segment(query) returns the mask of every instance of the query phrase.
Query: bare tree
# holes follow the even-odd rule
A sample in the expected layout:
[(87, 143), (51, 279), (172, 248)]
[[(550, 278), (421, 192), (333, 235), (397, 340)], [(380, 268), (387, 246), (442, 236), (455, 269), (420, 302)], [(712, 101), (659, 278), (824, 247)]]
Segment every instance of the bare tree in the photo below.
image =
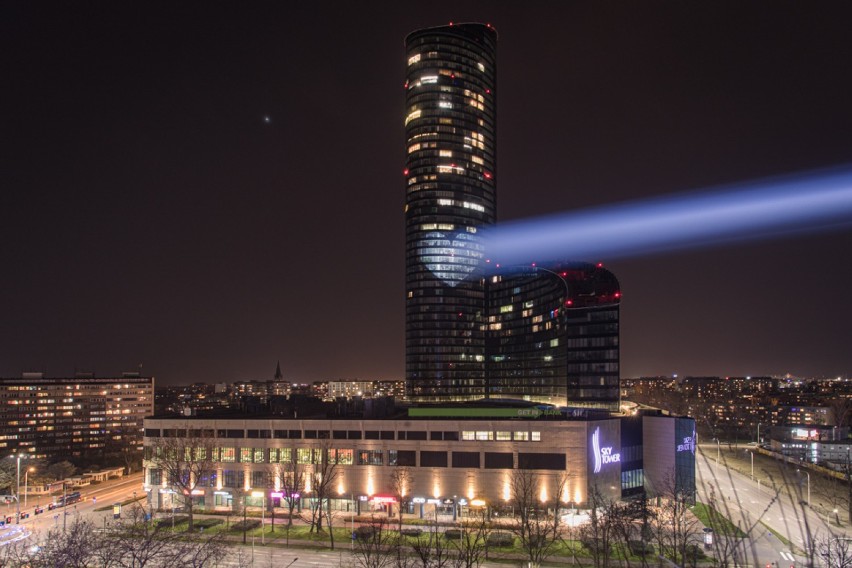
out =
[(217, 455), (217, 447), (212, 437), (189, 435), (191, 431), (184, 428), (176, 431), (177, 436), (156, 438), (149, 464), (163, 473), (169, 485), (181, 495), (185, 511), (188, 515), (189, 531), (193, 531), (193, 509), (194, 503), (192, 492), (203, 483), (207, 482), (216, 471)]
[(403, 513), (408, 507), (411, 501), (411, 497), (413, 490), (413, 476), (410, 468), (406, 466), (398, 466), (392, 472), (390, 476), (390, 481), (391, 489), (398, 505), (398, 522), (399, 530), (402, 530), (403, 517)]
[(852, 540), (845, 538), (841, 538), (830, 535), (817, 535), (812, 539), (814, 556), (822, 560), (826, 568), (852, 568)]
[(287, 545), (289, 545), (289, 532), (293, 522), (294, 512), (301, 498), (305, 488), (306, 471), (298, 461), (295, 448), (290, 448), (283, 461), (281, 472), (281, 490), (288, 515), (286, 529), (287, 537)]
[(415, 565), (421, 568), (455, 568), (457, 560), (455, 548), (443, 535), (439, 530), (437, 519), (437, 507), (433, 518), (430, 523), (429, 530), (419, 534), (411, 545), (414, 555)]
[[(545, 478), (531, 470), (519, 469), (513, 472), (510, 483), (512, 497), (517, 515), (510, 525), (510, 530), (517, 536), (531, 566), (538, 567), (547, 558), (556, 552), (562, 541), (559, 526), (559, 498), (563, 492), (566, 481), (564, 476), (558, 477), (552, 487), (546, 487)], [(554, 510), (552, 514), (548, 511), (548, 504), (554, 504)]]
[(589, 522), (580, 529), (580, 537), (583, 544), (589, 551), (595, 567), (608, 566), (612, 553), (612, 545), (617, 535), (618, 526), (620, 522), (618, 518), (620, 511), (616, 502), (605, 497), (595, 485), (588, 496), (589, 512)]
[(4, 552), (9, 553), (3, 566), (15, 566), (35, 568), (91, 568), (104, 565), (101, 561), (103, 549), (107, 545), (104, 540), (99, 538), (91, 521), (85, 521), (76, 516), (64, 530), (58, 528), (50, 530), (40, 545), (33, 546), (30, 539), (2, 547)]
[(337, 450), (330, 448), (330, 441), (324, 440), (318, 449), (314, 449), (314, 464), (310, 475), (311, 489), (314, 494), (314, 502), (311, 508), (311, 531), (323, 532), (323, 519), (327, 518), (331, 539), (331, 548), (335, 548), (331, 524), (330, 501), (339, 472), (338, 465), (340, 458)]
[(39, 546), (32, 546), (32, 541), (23, 541), (18, 545), (1, 547), (0, 566), (14, 568), (136, 568), (184, 565), (189, 568), (205, 568), (214, 564), (225, 556), (225, 544), (221, 535), (181, 534), (145, 521), (143, 508), (137, 506), (125, 508), (126, 516), (108, 528), (100, 528), (90, 521), (75, 518), (65, 530), (55, 529), (48, 532), (47, 537)]
[(399, 544), (397, 535), (388, 529), (386, 518), (380, 517), (373, 517), (369, 524), (360, 526), (355, 532), (356, 536), (354, 543), (354, 554), (357, 564), (361, 568), (388, 568), (394, 565), (396, 558), (393, 547)]
[(478, 568), (487, 557), (488, 542), (491, 531), (491, 526), (484, 508), (480, 508), (473, 511), (473, 515), (461, 523), (459, 537), (454, 543), (457, 553), (457, 566), (464, 568)]
[(674, 472), (671, 472), (662, 497), (661, 506), (658, 513), (658, 523), (662, 527), (660, 543), (662, 553), (675, 562), (681, 564), (687, 561), (687, 550), (691, 536), (700, 529), (700, 521), (688, 510), (694, 501), (691, 495), (676, 486)]

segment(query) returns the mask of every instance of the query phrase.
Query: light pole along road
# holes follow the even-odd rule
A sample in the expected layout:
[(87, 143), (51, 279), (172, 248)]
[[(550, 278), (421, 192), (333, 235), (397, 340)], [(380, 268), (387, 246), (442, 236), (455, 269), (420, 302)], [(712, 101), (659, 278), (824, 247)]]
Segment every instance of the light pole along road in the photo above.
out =
[[(793, 560), (806, 564), (808, 560), (801, 554), (808, 549), (813, 537), (818, 535), (843, 534), (845, 530), (830, 526), (816, 513), (809, 508), (799, 494), (797, 486), (777, 479), (777, 484), (759, 481), (723, 466), (716, 472), (716, 460), (702, 452), (696, 455), (696, 471), (699, 501), (711, 504), (711, 492), (715, 495), (717, 510), (745, 531), (753, 527), (748, 539), (746, 553), (752, 556), (753, 564), (761, 566), (776, 562), (778, 566), (791, 565)], [(767, 526), (788, 540), (795, 546), (793, 551), (769, 531)]]

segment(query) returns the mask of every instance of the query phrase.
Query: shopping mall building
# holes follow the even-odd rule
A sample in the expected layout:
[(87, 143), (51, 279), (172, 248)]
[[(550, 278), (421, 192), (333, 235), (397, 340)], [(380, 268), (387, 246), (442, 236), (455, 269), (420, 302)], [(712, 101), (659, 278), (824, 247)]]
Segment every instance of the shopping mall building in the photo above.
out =
[[(254, 417), (228, 418), (150, 418), (145, 420), (145, 487), (154, 508), (165, 509), (183, 504), (154, 458), (157, 446), (163, 446), (167, 438), (185, 438), (189, 444), (202, 439), (213, 449), (215, 465), (191, 492), (195, 507), (206, 510), (241, 510), (243, 505), (268, 508), (282, 506), (282, 481), (295, 466), (307, 473), (319, 470), (321, 459), (335, 462), (332, 509), (383, 510), (398, 499), (392, 476), (396, 469), (406, 467), (411, 475), (404, 492), (412, 498), (408, 513), (421, 513), (430, 506), (447, 507), (473, 501), (488, 503), (494, 509), (512, 505), (513, 476), (529, 471), (542, 501), (553, 504), (560, 487), (559, 506), (585, 508), (592, 493), (599, 492), (605, 499), (627, 499), (641, 494), (664, 495), (676, 491), (693, 496), (695, 487), (695, 420), (656, 413), (626, 417), (596, 416), (587, 409), (571, 409), (518, 403), (497, 405), (413, 406), (384, 419), (291, 419)], [(308, 474), (299, 492), (302, 503), (313, 498)]]

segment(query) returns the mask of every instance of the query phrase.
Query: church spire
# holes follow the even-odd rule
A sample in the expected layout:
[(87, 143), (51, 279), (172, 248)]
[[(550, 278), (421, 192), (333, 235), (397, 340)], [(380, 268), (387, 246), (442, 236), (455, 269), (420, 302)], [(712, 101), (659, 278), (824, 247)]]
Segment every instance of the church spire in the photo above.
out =
[(276, 370), (274, 377), (275, 379), (279, 380), (283, 378), (283, 375), (281, 371), (280, 364), (280, 359), (277, 363)]

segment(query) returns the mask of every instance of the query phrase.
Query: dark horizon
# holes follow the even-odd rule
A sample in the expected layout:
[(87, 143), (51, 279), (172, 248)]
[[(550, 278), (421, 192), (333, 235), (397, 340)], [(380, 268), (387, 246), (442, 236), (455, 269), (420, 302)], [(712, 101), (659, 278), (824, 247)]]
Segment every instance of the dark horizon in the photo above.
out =
[[(523, 8), (480, 2), (433, 2), (429, 6), (311, 5), (190, 3), (135, 6), (110, 4), (6, 3), (0, 10), (0, 46), (7, 57), (0, 185), (3, 191), (0, 377), (16, 377), (26, 370), (61, 376), (84, 370), (104, 376), (142, 368), (162, 385), (272, 378), (278, 360), (287, 381), (398, 380), (404, 376), (404, 37), (414, 29), (465, 21), (488, 21), (498, 29), (498, 221), (543, 215), (847, 164), (852, 156), (852, 79), (847, 66), (852, 52), (846, 27), (852, 8), (840, 2), (809, 6), (790, 2), (689, 6), (672, 3), (598, 5), (546, 3)], [(852, 232), (845, 231), (626, 259), (577, 259), (603, 263), (621, 282), (621, 376), (848, 376), (848, 352)]]

